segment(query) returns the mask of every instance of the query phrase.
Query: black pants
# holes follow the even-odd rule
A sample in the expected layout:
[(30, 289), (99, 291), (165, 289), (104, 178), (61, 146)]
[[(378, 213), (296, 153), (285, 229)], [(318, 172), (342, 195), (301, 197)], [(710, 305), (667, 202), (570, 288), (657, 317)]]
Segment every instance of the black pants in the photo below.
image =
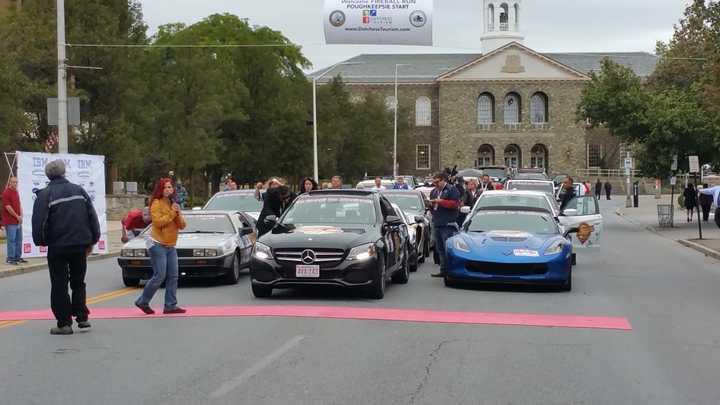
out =
[[(50, 248), (47, 257), (50, 275), (51, 287), (51, 308), (59, 327), (72, 326), (72, 316), (76, 317), (78, 321), (87, 321), (89, 310), (86, 305), (86, 289), (85, 278), (87, 266), (87, 259), (84, 247), (74, 247), (72, 248)], [(72, 290), (72, 301), (68, 291), (68, 281)]]
[(611, 200), (611, 191), (606, 191), (606, 194), (607, 200)]
[(705, 222), (709, 222), (709, 218), (711, 210), (711, 205), (703, 205), (705, 204), (701, 205), (701, 206), (703, 217), (703, 221)]

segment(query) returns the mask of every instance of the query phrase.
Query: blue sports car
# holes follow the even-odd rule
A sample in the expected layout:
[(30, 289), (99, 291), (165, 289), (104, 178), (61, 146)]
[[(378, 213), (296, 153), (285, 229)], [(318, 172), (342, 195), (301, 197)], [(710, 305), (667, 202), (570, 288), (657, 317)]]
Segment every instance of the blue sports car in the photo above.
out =
[(454, 286), (462, 282), (473, 283), (535, 285), (557, 287), (564, 291), (571, 291), (572, 284), (573, 246), (567, 235), (578, 231), (574, 227), (563, 234), (552, 214), (543, 209), (521, 208), (492, 208), (478, 211), (466, 221), (460, 233), (447, 241), (448, 267), (444, 281), (446, 286)]

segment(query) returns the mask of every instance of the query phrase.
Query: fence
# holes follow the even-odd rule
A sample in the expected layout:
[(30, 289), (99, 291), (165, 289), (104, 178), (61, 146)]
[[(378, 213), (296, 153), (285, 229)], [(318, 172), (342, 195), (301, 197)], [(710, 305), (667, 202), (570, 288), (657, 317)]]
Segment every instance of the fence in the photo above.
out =
[[(577, 171), (579, 178), (622, 178), (626, 177), (625, 170), (623, 169), (609, 169), (589, 168), (587, 169), (580, 169)], [(631, 170), (630, 172), (631, 176), (636, 178), (640, 177), (640, 178), (644, 177), (641, 171), (637, 170)]]

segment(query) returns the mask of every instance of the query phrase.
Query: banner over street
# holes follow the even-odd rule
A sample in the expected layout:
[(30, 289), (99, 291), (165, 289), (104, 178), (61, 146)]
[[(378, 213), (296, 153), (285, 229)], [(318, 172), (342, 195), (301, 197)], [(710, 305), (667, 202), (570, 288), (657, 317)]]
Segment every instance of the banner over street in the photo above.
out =
[(433, 42), (432, 20), (433, 0), (326, 0), (323, 14), (326, 42), (330, 44), (367, 44), (390, 45), (418, 45), (431, 46)]

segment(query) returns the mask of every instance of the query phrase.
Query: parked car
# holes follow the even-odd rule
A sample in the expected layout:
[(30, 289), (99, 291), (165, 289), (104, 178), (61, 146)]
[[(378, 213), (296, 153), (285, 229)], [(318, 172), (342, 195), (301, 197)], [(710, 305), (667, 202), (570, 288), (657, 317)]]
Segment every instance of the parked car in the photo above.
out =
[(505, 166), (486, 166), (484, 167), (478, 167), (478, 169), (482, 170), (483, 174), (489, 176), (493, 182), (504, 182), (508, 177), (508, 168)]
[(545, 173), (544, 169), (534, 168), (525, 168), (521, 169), (518, 169), (515, 173), (512, 178), (515, 180), (535, 180), (548, 181), (550, 180), (546, 173)]
[(430, 256), (430, 251), (433, 246), (431, 231), (431, 213), (427, 208), (429, 205), (429, 201), (425, 194), (418, 190), (407, 191), (397, 190), (386, 190), (381, 193), (392, 203), (397, 204), (401, 208), (408, 218), (411, 225), (417, 235), (417, 243), (419, 255), (418, 259), (420, 263), (424, 263), (425, 259)]
[[(356, 189), (363, 190), (369, 190), (374, 188), (375, 187), (375, 183), (374, 179), (372, 180), (366, 180), (362, 181), (357, 184)], [(382, 179), (381, 182), (382, 186), (383, 186), (387, 189), (392, 189), (394, 184), (394, 181), (386, 179)]]
[(537, 191), (546, 193), (550, 196), (555, 196), (554, 186), (552, 181), (528, 180), (519, 180), (511, 179), (506, 182), (504, 189), (509, 191), (513, 190), (526, 191)]
[(324, 190), (303, 194), (287, 209), (281, 218), (267, 217), (268, 223), (274, 224), (273, 230), (260, 238), (256, 244), (251, 264), (252, 291), (256, 297), (269, 297), (275, 288), (294, 288), (304, 286), (335, 286), (364, 289), (369, 296), (375, 299), (383, 299), (388, 280), (405, 285), (409, 279), (409, 269), (406, 237), (402, 230), (405, 225), (402, 218), (398, 217), (391, 203), (379, 193), (365, 190)]
[(555, 199), (544, 192), (534, 191), (517, 191), (499, 190), (497, 191), (487, 191), (482, 193), (475, 203), (471, 211), (464, 212), (470, 214), (481, 209), (492, 209), (512, 207), (519, 208), (524, 207), (544, 209), (553, 215), (554, 219), (560, 216), (559, 205)]
[[(219, 211), (187, 211), (183, 212), (187, 225), (179, 234), (176, 247), (178, 256), (180, 278), (210, 278), (223, 277), (226, 283), (234, 285), (238, 282), (242, 269), (249, 267), (252, 249), (256, 240), (255, 221), (250, 215), (241, 212)], [(140, 236), (133, 239), (123, 246), (118, 262), (122, 270), (123, 283), (127, 286), (138, 286), (142, 280), (150, 279), (152, 275), (152, 268), (146, 243), (150, 230), (149, 226)]]
[(418, 243), (419, 240), (415, 225), (417, 225), (414, 218), (411, 220), (398, 204), (392, 204), (396, 212), (398, 217), (402, 218), (405, 227), (402, 227), (406, 233), (408, 261), (409, 271), (412, 272), (417, 272), (419, 265), (419, 258), (422, 253), (422, 246)]
[(447, 241), (448, 268), (444, 280), (446, 286), (456, 286), (461, 283), (532, 285), (555, 287), (569, 292), (572, 288), (573, 245), (567, 238), (569, 234), (578, 232), (577, 227), (563, 231), (546, 210), (538, 208), (506, 208), (495, 210), (481, 210), (476, 212), (465, 223), (460, 233)]
[(206, 203), (202, 210), (217, 211), (238, 211), (246, 213), (257, 220), (262, 209), (262, 202), (257, 199), (255, 194), (255, 190), (234, 190), (232, 191), (218, 192)]

